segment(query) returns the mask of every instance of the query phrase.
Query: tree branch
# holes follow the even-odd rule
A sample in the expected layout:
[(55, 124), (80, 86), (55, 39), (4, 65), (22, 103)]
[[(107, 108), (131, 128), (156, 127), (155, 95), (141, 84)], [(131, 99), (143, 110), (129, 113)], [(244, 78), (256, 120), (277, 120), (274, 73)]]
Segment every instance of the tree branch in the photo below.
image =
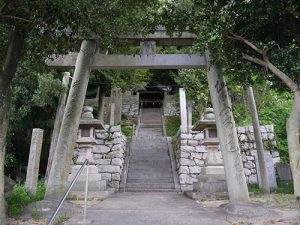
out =
[(231, 34), (226, 36), (228, 38), (226, 39), (236, 40), (240, 41), (248, 46), (256, 52), (262, 55), (264, 54), (264, 51), (258, 48), (252, 43), (243, 37), (233, 33), (229, 33)]
[(273, 48), (271, 48), (263, 50), (259, 49), (253, 44), (246, 39), (240, 36), (233, 33), (230, 33), (231, 36), (227, 36), (228, 39), (241, 41), (242, 42), (261, 55), (263, 59), (262, 60), (252, 56), (242, 53), (242, 59), (246, 60), (265, 67), (267, 68), (285, 84), (290, 90), (294, 92), (298, 90), (299, 86), (288, 76), (269, 61), (269, 59), (267, 55), (268, 51)]
[(265, 63), (264, 61), (259, 59), (255, 57), (250, 56), (246, 54), (242, 53), (242, 59), (249, 61), (262, 66), (267, 67), (266, 61)]
[(15, 16), (5, 15), (1, 15), (0, 17), (5, 18), (13, 19), (27, 22), (32, 23), (32, 21), (30, 21), (30, 20)]

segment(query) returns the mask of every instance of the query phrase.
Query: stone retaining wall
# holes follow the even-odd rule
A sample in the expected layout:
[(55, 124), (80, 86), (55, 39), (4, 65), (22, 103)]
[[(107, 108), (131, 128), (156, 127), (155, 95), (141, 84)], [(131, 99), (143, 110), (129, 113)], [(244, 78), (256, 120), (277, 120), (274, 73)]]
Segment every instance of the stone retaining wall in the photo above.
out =
[[(120, 126), (111, 126), (113, 127), (106, 126), (106, 130), (95, 130), (95, 142), (86, 147), (91, 148), (91, 155), (83, 157), (90, 159), (90, 164), (96, 165), (99, 174), (101, 174), (101, 179), (107, 181), (107, 185), (114, 188), (118, 189), (120, 184), (121, 179), (121, 175), (123, 168), (124, 164), (124, 160), (126, 152), (126, 137), (122, 134)], [(83, 147), (85, 147), (85, 144), (78, 144), (78, 145), (75, 151), (75, 158), (79, 158), (83, 151)]]
[[(246, 126), (244, 127), (238, 127), (237, 129), (238, 137), (240, 145), (243, 164), (246, 177), (247, 183), (257, 183), (257, 174), (256, 167), (255, 158), (257, 154), (254, 134), (252, 126)], [(274, 134), (274, 129), (273, 125), (267, 125), (265, 126), (261, 126), (260, 129), (262, 136), (263, 141), (265, 150), (269, 151), (273, 159), (274, 165), (280, 161), (279, 151), (274, 150), (275, 145), (276, 147), (276, 142)]]
[(204, 165), (204, 161), (207, 156), (207, 151), (205, 147), (201, 145), (203, 140), (204, 136), (203, 132), (190, 133), (186, 133), (179, 131), (176, 137), (173, 142), (173, 149), (175, 150), (176, 164), (176, 169), (178, 173), (179, 178), (179, 182), (182, 190), (192, 190), (193, 186), (193, 183), (198, 181), (197, 178), (201, 171), (201, 169)]
[[(201, 171), (201, 168), (205, 166), (204, 162), (207, 156), (207, 152), (206, 147), (202, 145), (204, 137), (203, 132), (198, 132), (186, 133), (179, 131), (173, 141), (173, 148), (175, 152), (176, 160), (176, 168), (179, 176), (179, 180), (182, 190), (192, 190), (193, 184), (199, 180), (197, 178)], [(243, 164), (247, 182), (250, 183), (257, 183), (257, 175), (255, 162), (256, 148), (254, 141), (254, 135), (252, 126), (238, 127), (237, 130), (238, 136), (241, 149)], [(274, 164), (280, 161), (279, 152), (274, 150), (271, 147), (276, 145), (274, 134), (274, 129), (272, 124), (267, 126), (261, 126), (261, 131), (266, 150), (270, 151), (273, 159)]]

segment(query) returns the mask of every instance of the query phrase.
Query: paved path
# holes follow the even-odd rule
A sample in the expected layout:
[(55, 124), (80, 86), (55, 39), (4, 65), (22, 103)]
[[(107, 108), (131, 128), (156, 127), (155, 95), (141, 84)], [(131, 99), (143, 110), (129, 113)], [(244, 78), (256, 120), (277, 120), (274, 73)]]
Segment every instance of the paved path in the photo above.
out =
[[(216, 209), (202, 207), (194, 201), (189, 199), (180, 193), (173, 192), (141, 192), (139, 193), (130, 192), (126, 193), (118, 193), (105, 200), (104, 201), (90, 207), (87, 213), (87, 218), (93, 220), (92, 224), (95, 225), (222, 225), (229, 224), (225, 219), (225, 214)], [(72, 219), (80, 219), (82, 215), (78, 215)], [(69, 224), (75, 224), (70, 221)]]

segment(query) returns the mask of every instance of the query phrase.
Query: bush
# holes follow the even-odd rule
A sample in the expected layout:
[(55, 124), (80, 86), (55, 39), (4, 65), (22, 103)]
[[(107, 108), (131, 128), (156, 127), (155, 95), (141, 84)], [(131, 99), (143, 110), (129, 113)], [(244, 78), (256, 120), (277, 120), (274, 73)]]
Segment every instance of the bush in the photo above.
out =
[(14, 217), (18, 217), (22, 212), (24, 207), (28, 204), (32, 202), (33, 197), (25, 187), (25, 186), (20, 184), (16, 184), (13, 188), (13, 190), (12, 192), (7, 199), (8, 209), (8, 215)]
[(40, 180), (38, 184), (36, 195), (32, 195), (26, 188), (24, 185), (20, 184), (16, 184), (13, 188), (13, 189), (10, 195), (9, 195), (7, 199), (8, 209), (8, 215), (12, 217), (16, 217), (20, 216), (23, 211), (23, 208), (30, 203), (34, 202), (35, 201), (39, 201), (43, 199), (45, 194), (45, 189), (44, 180)]
[(167, 136), (168, 136), (172, 137), (176, 135), (180, 127), (181, 121), (180, 122), (180, 117), (178, 116), (169, 116), (171, 117), (166, 117), (166, 122), (165, 127), (166, 125), (166, 130)]

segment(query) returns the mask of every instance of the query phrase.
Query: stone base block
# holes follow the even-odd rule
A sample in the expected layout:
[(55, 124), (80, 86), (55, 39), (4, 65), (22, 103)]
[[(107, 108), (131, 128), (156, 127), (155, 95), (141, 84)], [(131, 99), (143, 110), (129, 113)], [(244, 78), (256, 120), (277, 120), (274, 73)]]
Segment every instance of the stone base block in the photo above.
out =
[(193, 185), (180, 185), (181, 190), (182, 192), (191, 191), (193, 190)]
[(188, 191), (183, 193), (190, 198), (199, 201), (209, 201), (222, 200), (229, 199), (228, 192), (220, 192), (212, 193), (198, 192)]
[[(90, 165), (89, 168), (89, 181), (88, 190), (91, 191), (102, 191), (106, 190), (106, 181), (104, 180), (102, 180), (101, 174), (98, 173), (98, 168), (95, 166), (94, 165)], [(72, 191), (83, 191), (85, 190), (86, 176), (86, 167), (79, 176), (72, 189)], [(74, 165), (72, 168), (71, 173), (68, 178), (68, 185), (72, 182), (81, 166), (79, 165)]]
[(216, 174), (218, 175), (200, 175), (198, 178), (198, 182), (195, 182), (193, 185), (193, 190), (198, 192), (209, 193), (227, 192), (227, 188), (226, 181), (224, 175)]
[(225, 173), (224, 166), (205, 166), (207, 167), (202, 168), (201, 174), (212, 175), (225, 175)]

